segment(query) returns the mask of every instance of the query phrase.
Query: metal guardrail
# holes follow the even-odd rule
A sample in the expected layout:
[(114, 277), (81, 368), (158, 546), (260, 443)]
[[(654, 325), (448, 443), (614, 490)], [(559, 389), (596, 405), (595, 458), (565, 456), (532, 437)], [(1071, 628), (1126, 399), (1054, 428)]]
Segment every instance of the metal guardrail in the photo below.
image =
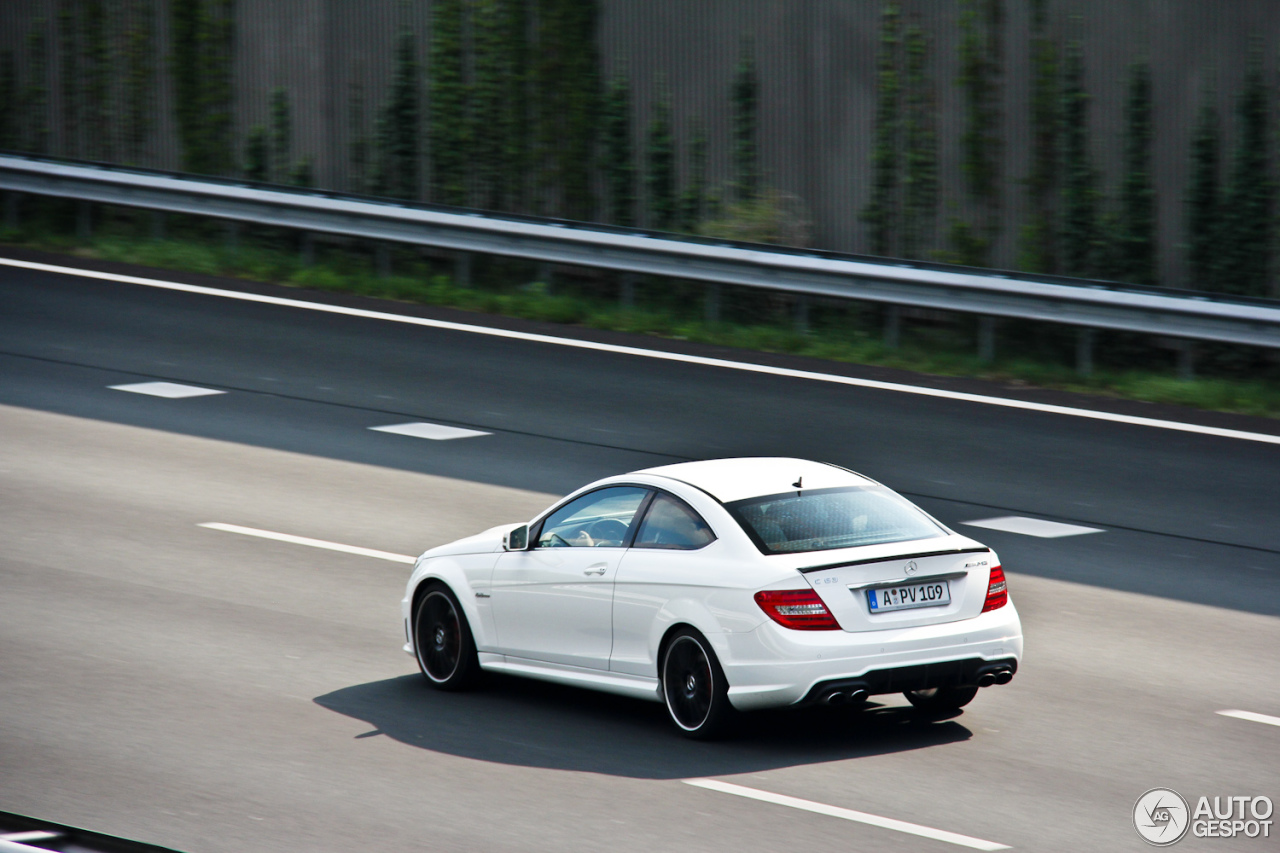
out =
[[(726, 242), (551, 220), (491, 215), (478, 212), (163, 173), (0, 155), (0, 190), (61, 197), (399, 243), (516, 257), (550, 263), (671, 277), (790, 293), (798, 296), (858, 300), (979, 315), (986, 318), (1016, 318), (1077, 326), (1082, 329), (1080, 359), (1087, 367), (1092, 329), (1124, 330), (1183, 339), (1280, 348), (1280, 302), (1085, 281), (1005, 274), (939, 265), (898, 263), (849, 255)], [(990, 322), (980, 325), (984, 338), (992, 335)]]

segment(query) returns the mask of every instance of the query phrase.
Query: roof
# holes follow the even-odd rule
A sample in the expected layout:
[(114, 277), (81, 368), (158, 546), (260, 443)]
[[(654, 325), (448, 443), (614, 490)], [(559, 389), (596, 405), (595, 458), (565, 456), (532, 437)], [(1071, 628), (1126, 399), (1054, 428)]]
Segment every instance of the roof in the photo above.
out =
[(749, 457), (687, 462), (646, 469), (637, 473), (667, 477), (698, 487), (725, 503), (794, 490), (796, 482), (803, 482), (803, 489), (816, 489), (867, 485), (875, 481), (830, 464), (785, 457)]

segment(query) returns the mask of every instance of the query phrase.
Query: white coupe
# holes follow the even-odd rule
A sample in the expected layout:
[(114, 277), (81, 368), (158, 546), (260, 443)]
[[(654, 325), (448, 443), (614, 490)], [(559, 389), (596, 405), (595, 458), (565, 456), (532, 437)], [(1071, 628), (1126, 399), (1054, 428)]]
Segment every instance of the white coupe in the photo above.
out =
[(429, 685), (446, 691), (465, 687), (482, 669), (509, 673), (663, 702), (678, 731), (695, 738), (718, 734), (733, 712), (810, 703), (860, 704), (870, 695), (903, 692), (913, 705), (931, 713), (950, 713), (971, 701), (979, 687), (1007, 683), (1017, 670), (1023, 647), (1021, 627), (997, 555), (984, 545), (953, 531), (895, 492), (868, 478), (830, 464), (785, 458), (740, 458), (673, 464), (606, 478), (571, 493), (526, 524), (503, 526), (429, 550), (417, 559), (401, 604), (407, 643)]

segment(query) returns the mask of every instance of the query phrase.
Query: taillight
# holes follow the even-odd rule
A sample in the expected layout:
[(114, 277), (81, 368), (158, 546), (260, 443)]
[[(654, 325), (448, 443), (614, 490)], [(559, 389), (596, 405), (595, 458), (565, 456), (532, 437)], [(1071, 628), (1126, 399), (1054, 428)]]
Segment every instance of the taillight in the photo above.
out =
[(770, 590), (757, 592), (754, 597), (755, 601), (771, 619), (784, 627), (797, 630), (839, 630), (840, 626), (816, 592), (811, 589), (802, 590)]
[(988, 588), (982, 613), (995, 610), (1006, 605), (1008, 601), (1007, 586), (1004, 573), (1001, 566), (996, 566), (991, 569)]

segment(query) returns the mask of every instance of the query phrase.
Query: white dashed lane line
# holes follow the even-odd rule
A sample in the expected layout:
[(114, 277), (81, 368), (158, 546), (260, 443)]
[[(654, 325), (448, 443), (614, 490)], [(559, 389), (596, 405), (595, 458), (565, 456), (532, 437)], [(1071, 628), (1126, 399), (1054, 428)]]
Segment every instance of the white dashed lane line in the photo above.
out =
[[(491, 435), (488, 432), (425, 422), (411, 422), (407, 423), (369, 427), (370, 430), (438, 441), (443, 441)], [(224, 391), (163, 381), (146, 382), (108, 386), (108, 389), (172, 399), (226, 394)]]
[(1220, 710), (1215, 713), (1223, 716), (1280, 727), (1280, 717), (1266, 715), (1258, 713), (1240, 710)]
[[(491, 435), (488, 432), (425, 422), (411, 422), (407, 423), (369, 427), (370, 430), (438, 441), (443, 441)], [(108, 389), (172, 399), (226, 394), (224, 391), (163, 381), (146, 382), (108, 386)]]
[(960, 522), (965, 525), (1042, 538), (1056, 538), (1102, 532), (1106, 532), (1102, 529), (1018, 516), (1001, 517)]
[(259, 538), (362, 556), (400, 563), (413, 564), (417, 561), (415, 557), (373, 549), (270, 531), (217, 522), (209, 522), (197, 525), (204, 528)]
[(163, 381), (148, 382), (107, 386), (112, 390), (118, 390), (127, 392), (172, 399), (225, 394), (224, 391)]
[(437, 441), (450, 440), (490, 435), (488, 432), (423, 422), (413, 422), (400, 424), (370, 427), (371, 430)]
[(684, 779), (686, 784), (727, 794), (887, 829), (978, 850), (991, 851), (1009, 849), (1008, 845), (998, 843), (881, 816), (760, 790), (712, 779)]

